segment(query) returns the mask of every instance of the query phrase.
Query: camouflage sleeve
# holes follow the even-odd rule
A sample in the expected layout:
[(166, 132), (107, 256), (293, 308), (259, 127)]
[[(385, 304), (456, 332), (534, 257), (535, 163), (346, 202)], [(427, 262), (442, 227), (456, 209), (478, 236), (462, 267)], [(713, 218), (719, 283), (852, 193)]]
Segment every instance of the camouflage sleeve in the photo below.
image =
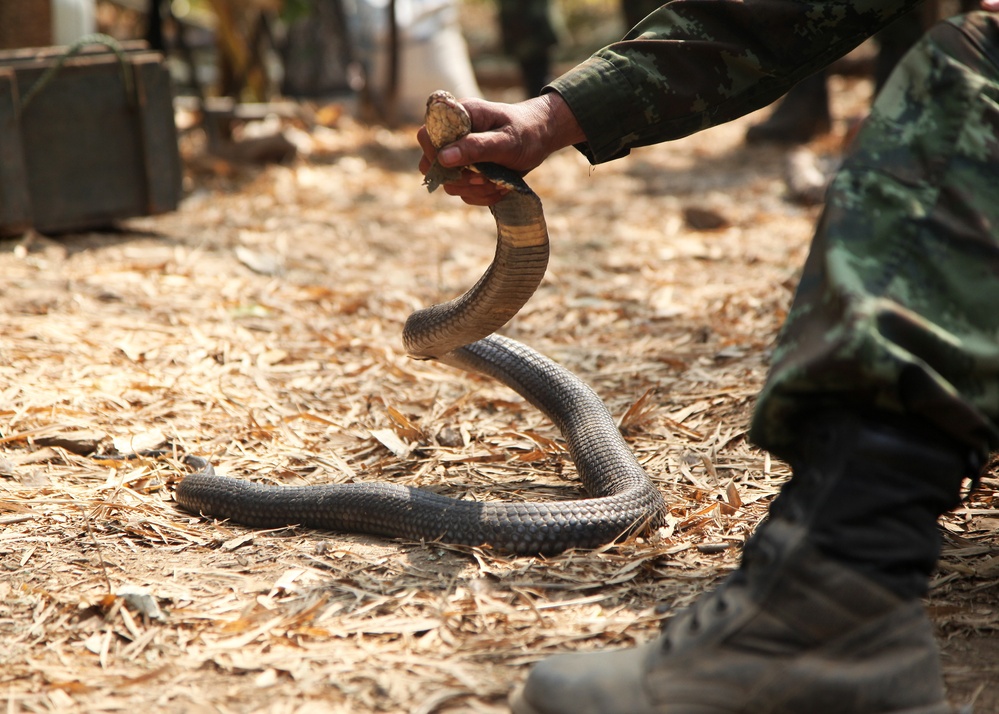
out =
[(578, 148), (595, 164), (625, 156), (632, 148), (674, 139), (736, 118), (771, 103), (795, 83), (845, 54), (893, 20), (918, 5), (919, 0), (673, 0), (644, 19), (624, 39), (601, 50), (549, 85), (565, 98), (589, 139)]

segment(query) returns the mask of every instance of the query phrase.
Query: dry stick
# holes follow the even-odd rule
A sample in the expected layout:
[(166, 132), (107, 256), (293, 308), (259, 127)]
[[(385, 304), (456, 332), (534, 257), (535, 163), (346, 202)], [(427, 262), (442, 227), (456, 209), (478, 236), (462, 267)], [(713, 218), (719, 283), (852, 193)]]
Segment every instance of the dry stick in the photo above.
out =
[(87, 532), (96, 548), (98, 559), (106, 586), (108, 593), (111, 593), (111, 585), (109, 576), (107, 570), (106, 564), (103, 558), (102, 549), (93, 532), (89, 518), (84, 510), (84, 516)]

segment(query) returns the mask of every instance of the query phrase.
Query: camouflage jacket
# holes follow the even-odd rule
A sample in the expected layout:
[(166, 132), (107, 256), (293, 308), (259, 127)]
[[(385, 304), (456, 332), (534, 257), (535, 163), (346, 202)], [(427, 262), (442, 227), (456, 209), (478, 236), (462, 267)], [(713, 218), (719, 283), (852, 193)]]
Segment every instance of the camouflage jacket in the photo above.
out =
[(625, 156), (631, 148), (678, 138), (738, 117), (773, 102), (798, 81), (841, 57), (899, 16), (919, 5), (918, 0), (673, 0), (642, 20), (624, 39), (601, 50), (550, 85), (564, 97), (587, 135), (587, 144), (577, 147), (595, 164)]

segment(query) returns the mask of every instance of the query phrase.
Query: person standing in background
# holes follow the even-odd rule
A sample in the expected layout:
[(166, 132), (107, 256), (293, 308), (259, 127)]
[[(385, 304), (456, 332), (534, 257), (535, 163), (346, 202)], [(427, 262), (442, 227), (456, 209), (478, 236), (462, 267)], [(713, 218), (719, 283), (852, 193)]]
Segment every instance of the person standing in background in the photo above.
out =
[(516, 60), (521, 74), (523, 87), (527, 98), (537, 97), (551, 77), (552, 50), (558, 43), (558, 34), (552, 18), (552, 9), (549, 0), (498, 0), (499, 12), (499, 23), (504, 54)]

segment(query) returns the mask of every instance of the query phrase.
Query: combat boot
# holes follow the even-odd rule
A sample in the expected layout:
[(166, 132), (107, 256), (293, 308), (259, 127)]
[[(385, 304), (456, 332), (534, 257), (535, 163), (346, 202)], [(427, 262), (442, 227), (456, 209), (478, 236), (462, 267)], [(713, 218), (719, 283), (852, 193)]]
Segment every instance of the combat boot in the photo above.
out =
[(931, 628), (920, 601), (940, 548), (936, 517), (958, 502), (962, 480), (976, 477), (983, 463), (984, 451), (953, 442), (927, 429), (879, 415), (869, 418), (839, 413), (818, 418), (803, 427), (793, 476), (771, 508), (770, 516), (745, 547), (742, 564), (718, 589), (669, 621), (660, 638), (634, 650), (559, 656), (538, 664), (511, 701), (515, 714), (943, 714), (951, 711), (945, 698), (938, 652)]
[(950, 711), (945, 702), (937, 651), (931, 627), (918, 601), (905, 601), (852, 570), (824, 557), (805, 543), (804, 528), (773, 520), (747, 550), (744, 567), (729, 577), (722, 586), (673, 619), (659, 639), (633, 650), (567, 655), (546, 660), (535, 667), (523, 689), (513, 695), (512, 708), (516, 714), (860, 714), (868, 712), (943, 714)]

